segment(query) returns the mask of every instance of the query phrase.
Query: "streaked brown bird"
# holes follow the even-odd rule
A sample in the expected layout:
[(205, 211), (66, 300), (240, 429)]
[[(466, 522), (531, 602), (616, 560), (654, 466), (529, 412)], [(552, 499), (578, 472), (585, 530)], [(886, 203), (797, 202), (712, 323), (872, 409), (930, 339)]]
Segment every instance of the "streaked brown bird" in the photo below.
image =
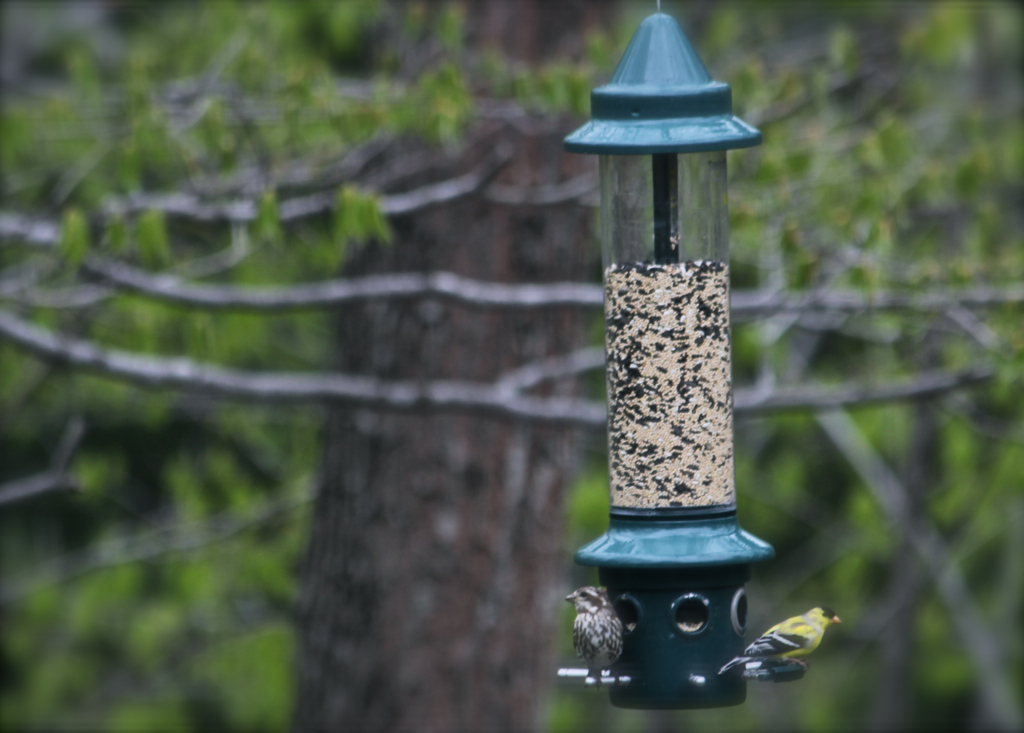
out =
[(577, 613), (573, 629), (574, 646), (578, 656), (587, 663), (589, 677), (594, 677), (600, 685), (602, 670), (607, 668), (618, 659), (622, 651), (623, 639), (623, 627), (604, 589), (588, 586), (578, 589), (566, 597), (566, 601), (574, 603)]

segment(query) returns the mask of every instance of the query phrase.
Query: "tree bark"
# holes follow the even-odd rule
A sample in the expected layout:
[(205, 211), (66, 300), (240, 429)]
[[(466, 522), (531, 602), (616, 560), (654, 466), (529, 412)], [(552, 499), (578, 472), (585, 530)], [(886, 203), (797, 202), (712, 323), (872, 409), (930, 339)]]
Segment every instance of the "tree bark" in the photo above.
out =
[[(493, 418), (429, 414), (388, 415), (338, 406), (330, 409), (324, 434), (321, 488), (302, 574), (298, 614), (298, 690), (293, 724), (303, 731), (373, 731), (538, 730), (542, 704), (554, 678), (553, 634), (563, 594), (563, 492), (579, 455), (573, 429), (545, 428)], [(369, 302), (343, 309), (338, 320), (336, 352), (338, 370), (387, 378), (489, 380), (528, 361), (561, 354), (584, 345), (591, 316), (573, 308), (518, 313), (426, 300)], [(393, 245), (367, 247), (350, 258), (345, 275), (449, 270), (464, 276), (503, 282), (580, 281), (598, 258), (591, 231), (592, 211), (572, 202), (544, 207), (502, 206), (475, 195), (425, 211), (392, 219)], [(468, 43), (478, 48), (497, 46), (514, 61), (536, 63), (547, 56), (582, 53), (583, 30), (614, 13), (612, 4), (493, 0), (465, 6)], [(500, 144), (515, 152), (496, 182), (512, 185), (554, 184), (597, 169), (593, 157), (564, 154), (561, 141), (580, 121), (550, 118), (542, 125), (479, 124), (467, 137), (478, 142), (434, 170), (400, 184), (405, 190), (473, 170)], [(424, 146), (405, 141), (381, 165), (392, 165)], [(545, 393), (569, 395), (577, 388), (568, 380), (547, 385)]]
[[(295, 722), (299, 730), (536, 730), (541, 701), (554, 673), (551, 643), (560, 589), (563, 491), (575, 465), (575, 439), (572, 430), (534, 427), (494, 419), (426, 414), (401, 416), (337, 407), (330, 411), (324, 437), (322, 484), (303, 573), (299, 613), (299, 686)], [(548, 313), (475, 312), (462, 306), (426, 301), (418, 303), (379, 302), (344, 309), (339, 319), (337, 349), (339, 370), (391, 378), (452, 378), (488, 380), (527, 361), (568, 351), (585, 343), (585, 316), (570, 309)], [(509, 282), (583, 279), (590, 254), (589, 210), (571, 204), (541, 209), (499, 207), (476, 198), (396, 221), (394, 245), (368, 247), (353, 259), (347, 274), (452, 269), (463, 275)], [(469, 152), (459, 164), (467, 169), (496, 142), (512, 143), (518, 152), (505, 175), (519, 182), (546, 183), (565, 179), (593, 162), (561, 154), (561, 140), (567, 129), (532, 139), (505, 128)]]

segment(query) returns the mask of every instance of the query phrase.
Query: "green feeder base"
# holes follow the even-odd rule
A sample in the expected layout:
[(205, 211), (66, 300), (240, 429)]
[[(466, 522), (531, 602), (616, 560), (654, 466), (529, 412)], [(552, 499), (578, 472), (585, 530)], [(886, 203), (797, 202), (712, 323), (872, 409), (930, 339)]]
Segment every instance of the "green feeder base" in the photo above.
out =
[[(718, 674), (721, 667), (744, 650), (743, 632), (746, 621), (746, 601), (742, 586), (750, 577), (749, 565), (669, 570), (649, 570), (601, 568), (599, 575), (620, 615), (627, 621), (623, 653), (611, 670), (614, 676), (628, 675), (631, 679), (629, 686), (611, 688), (609, 694), (613, 705), (626, 708), (667, 709), (722, 707), (740, 704), (746, 699), (746, 684), (742, 675)], [(731, 608), (737, 604), (742, 626), (733, 626)]]
[(746, 682), (744, 674), (717, 674), (726, 663), (743, 652), (747, 618), (747, 601), (743, 585), (750, 578), (750, 563), (772, 557), (772, 547), (740, 529), (734, 513), (711, 518), (665, 520), (612, 517), (608, 532), (576, 553), (579, 564), (598, 565), (600, 581), (624, 623), (624, 650), (610, 672), (615, 677), (629, 676), (629, 684), (609, 688), (610, 702), (617, 707), (651, 709), (678, 709), (722, 707), (740, 704), (746, 699)]

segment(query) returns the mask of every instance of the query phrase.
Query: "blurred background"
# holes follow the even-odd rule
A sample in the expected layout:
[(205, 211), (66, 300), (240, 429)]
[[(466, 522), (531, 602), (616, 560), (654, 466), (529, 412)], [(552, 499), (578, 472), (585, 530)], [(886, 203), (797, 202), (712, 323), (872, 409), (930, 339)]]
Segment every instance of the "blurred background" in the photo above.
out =
[[(575, 666), (567, 592), (598, 577), (571, 562), (574, 550), (605, 531), (608, 505), (601, 360), (600, 251), (596, 238), (596, 158), (563, 154), (560, 140), (589, 116), (589, 90), (606, 81), (650, 3), (577, 1), (152, 3), (82, 1), (0, 4), (0, 726), (5, 730), (518, 730), (571, 731), (1020, 729), (1024, 683), (1024, 189), (1024, 10), (1012, 2), (855, 3), (666, 2), (715, 78), (732, 84), (735, 112), (765, 133), (762, 147), (729, 152), (738, 495), (740, 524), (777, 549), (748, 585), (751, 635), (818, 604), (842, 616), (795, 684), (749, 684), (746, 704), (723, 710), (652, 712), (611, 709), (606, 694), (555, 682), (557, 666)], [(579, 301), (535, 308), (487, 302), (473, 283), (589, 283)], [(400, 296), (399, 274), (438, 272), (466, 277), (420, 297)], [(389, 387), (443, 383), (460, 398), (408, 400)], [(376, 276), (361, 292), (345, 283)]]

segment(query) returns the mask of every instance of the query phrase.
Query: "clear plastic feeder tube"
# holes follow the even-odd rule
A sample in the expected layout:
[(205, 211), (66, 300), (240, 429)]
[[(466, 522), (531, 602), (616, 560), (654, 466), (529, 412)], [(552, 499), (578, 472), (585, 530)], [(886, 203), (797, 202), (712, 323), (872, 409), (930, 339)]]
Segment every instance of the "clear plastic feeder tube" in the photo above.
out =
[(642, 513), (655, 509), (700, 514), (735, 508), (729, 307), (728, 232), (725, 151), (686, 154), (604, 155), (600, 158), (602, 248), (604, 269), (611, 511)]

